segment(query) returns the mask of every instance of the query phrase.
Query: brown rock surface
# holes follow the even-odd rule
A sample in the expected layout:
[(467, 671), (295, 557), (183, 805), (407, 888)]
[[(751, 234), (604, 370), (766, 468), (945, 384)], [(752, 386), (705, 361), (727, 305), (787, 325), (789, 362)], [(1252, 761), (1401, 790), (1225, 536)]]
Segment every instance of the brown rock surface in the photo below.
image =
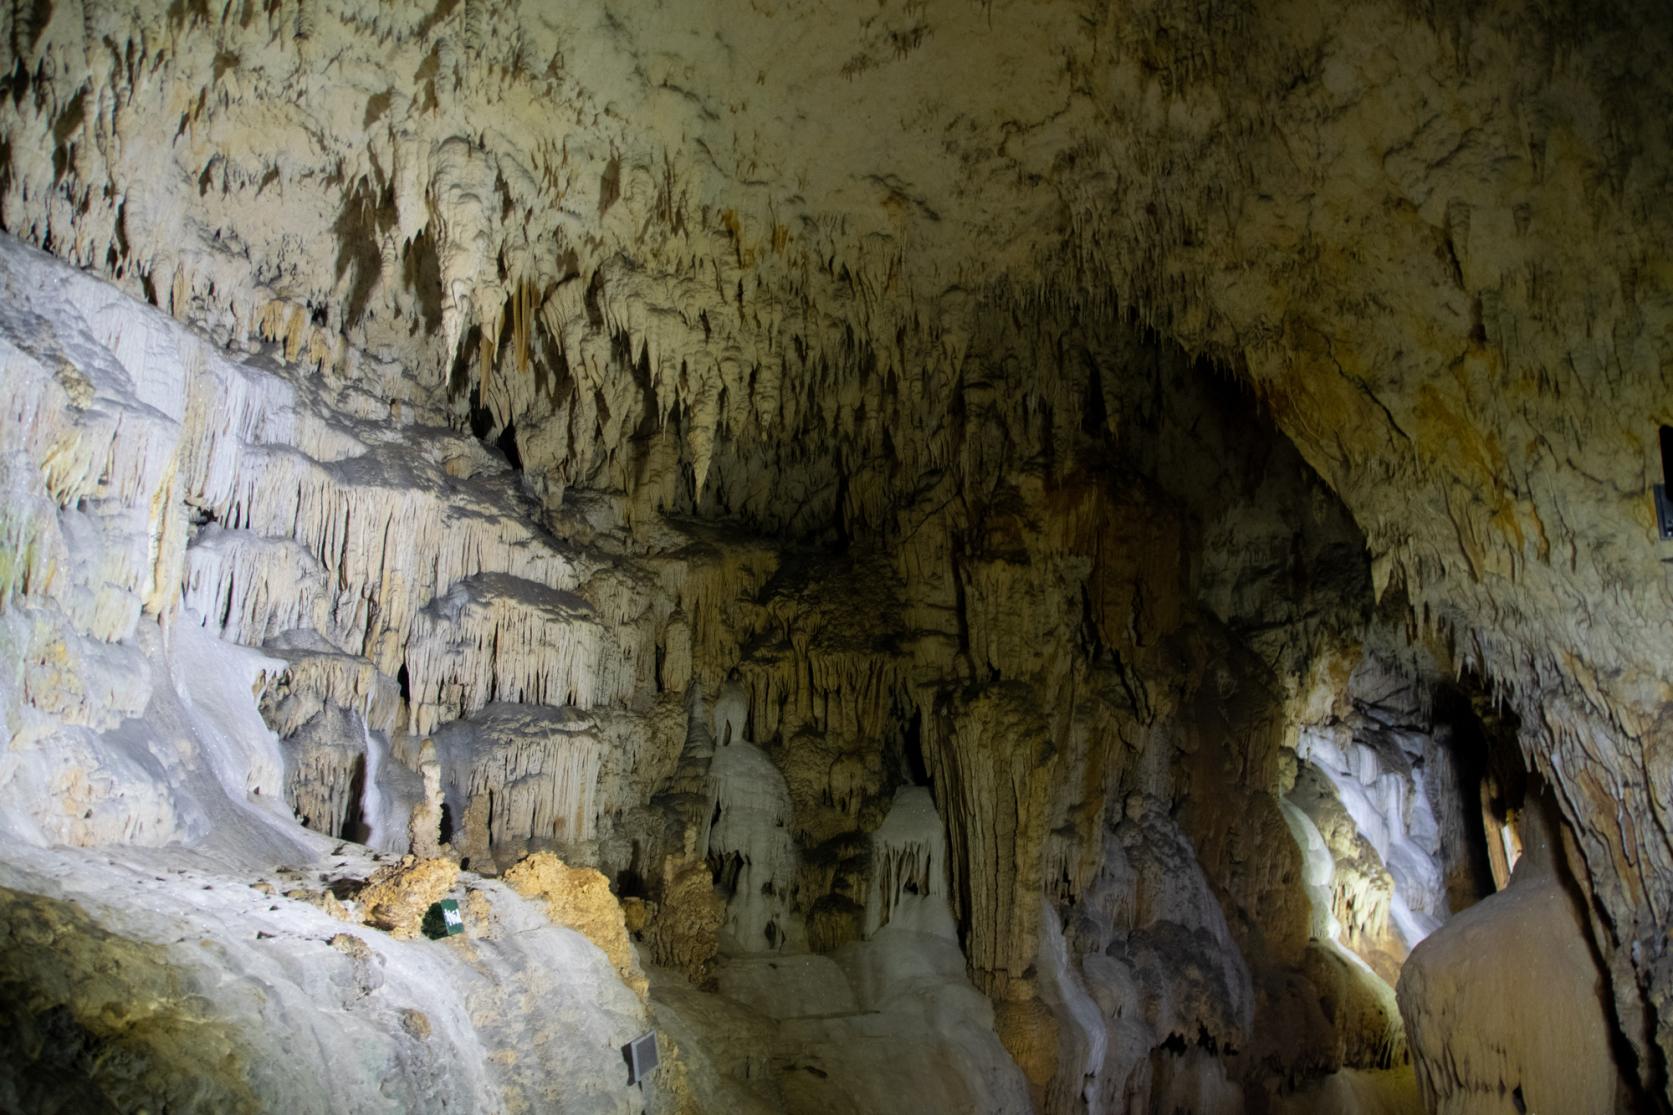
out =
[(643, 999), (649, 988), (626, 928), (621, 905), (610, 891), (608, 879), (595, 869), (567, 866), (552, 853), (540, 852), (529, 857), (504, 872), (505, 882), (519, 893), (544, 903), (547, 914), (553, 922), (580, 932), (602, 950), (627, 984)]
[(1612, 1051), (1606, 987), (1573, 886), (1560, 859), (1554, 812), (1546, 802), (1527, 811), (1526, 846), (1508, 887), (1464, 911), (1414, 951), (1399, 980), (1399, 1000), (1425, 1105), (1438, 1115), (1528, 1111), (1613, 1112), (1630, 1105), (1622, 1070)]
[(240, 1036), (206, 1017), (198, 1004), (203, 992), (162, 946), (123, 938), (104, 930), (74, 904), (0, 888), (0, 983), (5, 1023), (0, 1029), (0, 1050), (7, 1064), (5, 1106), (23, 1110), (68, 1106), (85, 1110), (138, 1109), (161, 1103), (197, 1110), (262, 1111), (260, 1097), (252, 1091)]
[(707, 866), (701, 862), (676, 863), (671, 857), (664, 869), (662, 900), (646, 926), (646, 939), (656, 964), (678, 970), (695, 986), (707, 984), (718, 948), (718, 933), (725, 920), (725, 902), (717, 892)]
[[(1436, 1104), (1524, 1079), (1540, 1105), (1604, 1103), (1596, 1041), (1613, 1038), (1644, 1103), (1673, 1104), (1673, 829), (1662, 809), (1673, 777), (1673, 593), (1651, 503), (1673, 351), (1673, 20), (1662, 0), (1195, 4), (891, 0), (852, 6), (721, 0), (665, 5), (517, 0), (367, 4), (13, 3), (0, 30), (0, 846), (181, 849), (260, 869), (324, 855), (295, 825), (420, 856), (379, 871), (361, 896), (365, 918), (402, 936), (452, 882), (443, 843), (483, 875), (526, 854), (516, 882), (597, 941), (644, 994), (610, 884), (644, 902), (652, 955), (702, 982), (729, 950), (851, 955), (897, 937), (865, 905), (891, 869), (869, 855), (897, 789), (927, 790), (946, 850), (909, 883), (948, 908), (917, 944), (989, 995), (1039, 1106), (1229, 1109), (1295, 1093), (1370, 1104), (1381, 1086), (1330, 1071), (1399, 1060), (1382, 1004), (1343, 977), (1330, 926), (1387, 977), (1421, 935), (1508, 874), (1517, 778), (1537, 773), (1554, 797), (1579, 913), (1510, 889), (1458, 916), (1455, 938), (1489, 950), (1505, 908), (1551, 930), (1587, 1069), (1559, 1086), (1532, 1075), (1548, 1040), (1476, 996), (1512, 993), (1502, 957), (1463, 980), (1471, 953), (1440, 929), (1403, 980), (1425, 1094)], [(829, 1101), (834, 1023), (743, 1073), (778, 1080), (762, 1103)], [(725, 1091), (691, 1032), (683, 1089)], [(686, 1000), (692, 1017), (746, 1030), (738, 1015)], [(1016, 1066), (975, 1059), (970, 1077), (1006, 1084)], [(1448, 693), (1475, 711), (1446, 721), (1426, 706)], [(430, 733), (446, 753), (419, 779)]]
[(355, 897), (363, 923), (389, 932), (398, 939), (412, 939), (420, 934), (425, 914), (433, 904), (447, 896), (459, 879), (459, 864), (449, 859), (422, 859), (407, 855), (399, 862), (386, 865), (373, 873)]

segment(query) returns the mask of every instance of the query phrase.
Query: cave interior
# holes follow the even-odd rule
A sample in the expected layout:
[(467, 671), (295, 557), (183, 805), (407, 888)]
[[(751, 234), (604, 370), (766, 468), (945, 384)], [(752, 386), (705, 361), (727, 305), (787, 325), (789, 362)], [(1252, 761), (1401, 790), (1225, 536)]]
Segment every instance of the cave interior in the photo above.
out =
[(583, 1114), (1576, 1115), (1673, 1110), (1673, 9), (1662, 0), (1346, 0), (695, 0), (682, 6), (601, 0), (18, 0), (0, 13), (0, 1109), (9, 1112), (555, 1112)]

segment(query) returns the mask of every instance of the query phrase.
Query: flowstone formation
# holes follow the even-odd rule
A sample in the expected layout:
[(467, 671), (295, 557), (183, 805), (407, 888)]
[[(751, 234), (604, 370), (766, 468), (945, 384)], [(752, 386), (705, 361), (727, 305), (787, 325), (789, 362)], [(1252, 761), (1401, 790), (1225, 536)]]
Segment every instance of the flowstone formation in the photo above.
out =
[[(1560, 853), (1549, 804), (1536, 800), (1527, 809), (1523, 852), (1507, 887), (1460, 916), (1445, 935), (1415, 954), (1400, 990), (1415, 1047), (1440, 1046), (1421, 1059), (1420, 1087), (1435, 1111), (1609, 1110), (1617, 1106), (1617, 1082), (1611, 1073), (1597, 1069), (1610, 1063), (1610, 1033), (1602, 977), (1588, 948), (1578, 897), (1553, 862)], [(1507, 1091), (1502, 1083), (1514, 1077), (1517, 1081)]]
[[(1664, 5), (1172, 5), (885, 0), (853, 6), (726, 0), (686, 5), (87, 1), (0, 11), (0, 888), (9, 938), (0, 1106), (311, 1110), (1204, 1112), (1667, 1110), (1673, 1021), (1668, 953), (1669, 587), (1652, 491), (1669, 410), (1671, 20)], [(619, 1048), (652, 1029), (663, 1067), (630, 1086)], [(1517, 974), (1549, 968), (1552, 1025), (1535, 1025)], [(438, 900), (458, 902), (464, 933), (429, 941), (424, 919)], [(212, 1066), (183, 1057), (213, 1021)]]

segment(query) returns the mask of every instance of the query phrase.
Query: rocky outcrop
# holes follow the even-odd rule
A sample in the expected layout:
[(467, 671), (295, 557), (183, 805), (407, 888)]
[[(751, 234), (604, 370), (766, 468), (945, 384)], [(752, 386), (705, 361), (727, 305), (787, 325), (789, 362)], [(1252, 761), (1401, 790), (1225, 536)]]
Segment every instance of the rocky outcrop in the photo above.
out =
[[(1, 1029), (0, 1088), (13, 1109), (139, 1107), (164, 1102), (182, 1112), (373, 1109), (391, 1103), (405, 1108), (536, 1109), (580, 1114), (626, 1104), (618, 1046), (647, 1027), (644, 1009), (600, 954), (579, 937), (552, 927), (538, 908), (497, 883), (476, 883), (475, 897), (488, 903), (493, 930), (462, 941), (402, 940), (374, 929), (353, 928), (306, 903), (277, 895), (286, 875), (236, 878), (217, 865), (190, 862), (136, 869), (97, 854), (12, 855), (4, 868), (5, 951), (0, 966), (9, 1024)], [(374, 865), (354, 855), (325, 861), (338, 877), (360, 876)], [(53, 878), (68, 862), (77, 865), (72, 877)]]
[(434, 737), (451, 816), (463, 818), (477, 807), (486, 817), (488, 846), (513, 858), (536, 842), (557, 842), (567, 847), (593, 838), (596, 829), (602, 751), (597, 722), (572, 708), (549, 709), (533, 705), (494, 704), (468, 720), (455, 720)]
[(682, 864), (670, 857), (665, 863), (660, 906), (650, 917), (645, 934), (653, 959), (657, 964), (677, 970), (694, 987), (707, 987), (719, 946), (719, 933), (727, 918), (725, 899), (716, 891), (712, 874), (705, 863), (688, 861)]
[(402, 861), (380, 868), (355, 895), (364, 923), (389, 932), (398, 939), (413, 939), (419, 935), (430, 907), (448, 895), (458, 880), (459, 869), (456, 863), (445, 859), (422, 860), (408, 855)]
[(523, 704), (587, 708), (619, 700), (635, 690), (632, 659), (606, 639), (585, 600), (507, 575), (481, 575), (456, 582), (446, 593), (416, 615), (405, 661), (411, 691), (412, 733), (429, 734), (439, 724), (481, 710), (492, 698)]
[(316, 715), (291, 735), (285, 795), (303, 825), (323, 834), (364, 839), (369, 833), (364, 811), (367, 753), (359, 726), (349, 712), (335, 707)]
[(1415, 951), (1400, 978), (1399, 994), (1425, 1106), (1436, 1113), (1541, 1111), (1604, 1112), (1624, 1110), (1634, 1102), (1612, 1049), (1608, 997), (1572, 879), (1566, 874), (1555, 812), (1548, 802), (1534, 802), (1525, 814), (1524, 851), (1508, 886), (1452, 920)]
[[(106, 1105), (147, 1105), (166, 1097), (169, 1103), (201, 1110), (255, 1111), (260, 1109), (245, 1068), (255, 1053), (242, 1041), (191, 1009), (191, 990), (162, 947), (112, 934), (71, 903), (6, 889), (0, 894), (6, 925), (4, 974), (0, 981), (7, 989), (7, 1055), (15, 1067), (5, 1075), (5, 1104), (15, 1110), (34, 1110), (68, 1102), (92, 1109)], [(108, 1002), (127, 1006), (113, 1018)]]
[[(1349, 997), (1306, 953), (1307, 906), (1289, 864), (1298, 854), (1276, 804), (1285, 710), (1308, 700), (1313, 644), (1351, 637), (1366, 582), (1334, 564), (1348, 529), (1298, 471), (1281, 485), (1252, 479), (1296, 462), (1234, 427), (1228, 405), (1175, 368), (1139, 387), (1161, 427), (1137, 430), (1113, 479), (1066, 474), (1052, 485), (1032, 461), (995, 457), (998, 474), (962, 503), (928, 495), (913, 539), (842, 558), (810, 551), (763, 558), (760, 543), (722, 541), (672, 521), (626, 529), (597, 506), (571, 524), (583, 542), (529, 532), (521, 574), (482, 570), (476, 557), (496, 552), (478, 523), (468, 548), (447, 559), (418, 531), (398, 559), (451, 570), (452, 586), (423, 605), (405, 565), (356, 564), (335, 542), (319, 557), (334, 603), (284, 615), (321, 628), (278, 632), (177, 613), (168, 622), (210, 648), (232, 634), (265, 640), (253, 683), (296, 807), (326, 832), (489, 872), (550, 846), (575, 859), (597, 908), (623, 920), (609, 883), (634, 902), (636, 930), (655, 958), (701, 987), (762, 988), (754, 1009), (783, 1010), (759, 969), (775, 957), (809, 973), (853, 950), (852, 991), (831, 1012), (860, 1020), (868, 1002), (894, 1002), (886, 1064), (909, 1048), (942, 1065), (947, 1095), (1019, 1097), (1023, 1083), (1046, 1110), (1206, 1095), (1218, 1104), (1275, 1076), (1390, 1060), (1388, 1037), (1361, 1043), (1362, 1016), (1344, 1010), (1340, 1027), (1297, 1006), (1310, 993)], [(1268, 561), (1241, 578), (1223, 557), (1201, 563), (1203, 507), (1173, 503), (1147, 475), (1154, 457), (1190, 462), (1176, 498), (1248, 470), (1249, 521), (1276, 538), (1292, 518), (1299, 551), (1325, 571), (1303, 607), (1263, 617), (1255, 587), (1285, 574)], [(1186, 910), (1154, 922), (1082, 913), (1109, 898), (1121, 802), (1160, 817), (1180, 810), (1161, 843), (1138, 842), (1134, 871), (1181, 883), (1199, 858), (1202, 884), (1145, 899)], [(453, 475), (492, 461), (463, 439), (428, 431), (429, 455), (403, 464), (414, 477), (429, 461), (443, 518), (469, 505), (488, 521), (534, 511), (509, 488)], [(968, 1014), (973, 981), (992, 1001), (968, 1023), (928, 1022), (867, 980), (929, 964), (935, 999)], [(841, 1059), (859, 1021), (807, 1023), (788, 1056)], [(602, 691), (555, 680), (604, 668), (575, 650), (592, 632), (626, 671)], [(337, 469), (338, 484), (384, 484), (390, 450), (376, 468)], [(420, 900), (390, 899), (379, 924), (408, 928)], [(1235, 1059), (1268, 1011), (1277, 1035), (1253, 1058)], [(1160, 1005), (1142, 1018), (1115, 1019), (1135, 986)], [(1227, 811), (1263, 819), (1253, 845), (1223, 825)], [(198, 532), (217, 553), (250, 527), (224, 524)], [(676, 677), (706, 679), (715, 701), (663, 688)], [(1147, 528), (1131, 539), (1110, 527), (1114, 515)], [(896, 1027), (916, 1026), (929, 1036), (901, 1045)], [(1183, 447), (1208, 427), (1226, 440)], [(548, 583), (516, 579), (547, 562)], [(351, 513), (337, 541), (360, 529)], [(608, 940), (626, 948), (625, 923)]]
[(627, 933), (621, 905), (611, 893), (608, 880), (596, 869), (568, 866), (549, 852), (540, 852), (520, 862), (505, 873), (505, 882), (520, 894), (543, 902), (549, 917), (556, 923), (577, 931), (601, 949), (627, 985), (643, 999), (648, 986)]

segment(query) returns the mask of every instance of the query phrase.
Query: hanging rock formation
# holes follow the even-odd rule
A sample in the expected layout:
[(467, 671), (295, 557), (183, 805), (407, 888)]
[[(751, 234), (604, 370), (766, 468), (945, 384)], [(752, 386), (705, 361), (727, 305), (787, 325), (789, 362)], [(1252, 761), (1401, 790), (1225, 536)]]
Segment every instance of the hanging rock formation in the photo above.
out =
[[(1653, 489), (1669, 464), (1673, 23), (1664, 4), (1124, 4), (880, 0), (857, 7), (729, 0), (680, 5), (83, 1), (0, 10), (0, 922), (8, 926), (0, 1108), (350, 1109), (1157, 1112), (1613, 1110), (1673, 1108), (1673, 841), (1661, 810), (1673, 775), (1673, 601)], [(629, 1092), (618, 1047), (649, 1028), (663, 1041), (661, 1073)], [(463, 935), (419, 939), (432, 902), (459, 901)], [(185, 1053), (206, 1041), (215, 1066), (194, 1083)]]

